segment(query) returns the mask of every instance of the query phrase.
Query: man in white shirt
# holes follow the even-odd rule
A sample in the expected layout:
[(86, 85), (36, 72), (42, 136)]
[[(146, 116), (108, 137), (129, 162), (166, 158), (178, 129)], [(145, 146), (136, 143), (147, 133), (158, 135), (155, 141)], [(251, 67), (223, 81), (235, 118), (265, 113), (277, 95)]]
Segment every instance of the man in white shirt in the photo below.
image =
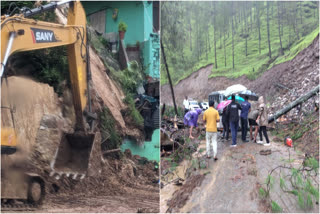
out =
[(189, 109), (189, 103), (188, 98), (186, 95), (185, 98), (183, 102), (183, 105), (185, 109), (185, 113), (187, 113)]

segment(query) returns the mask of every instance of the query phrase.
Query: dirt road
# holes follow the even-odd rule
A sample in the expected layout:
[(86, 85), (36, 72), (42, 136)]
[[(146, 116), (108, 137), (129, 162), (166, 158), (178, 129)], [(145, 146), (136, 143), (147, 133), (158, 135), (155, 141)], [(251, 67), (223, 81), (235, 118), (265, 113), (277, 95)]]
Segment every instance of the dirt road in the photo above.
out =
[(76, 212), (80, 213), (87, 212), (85, 213), (91, 212), (98, 213), (96, 212), (111, 213), (126, 213), (147, 212), (159, 212), (159, 192), (157, 188), (152, 188), (147, 190), (130, 188), (126, 194), (118, 195), (109, 195), (107, 191), (105, 194), (89, 196), (84, 193), (79, 195), (68, 195), (50, 196), (46, 201), (40, 210), (35, 210), (35, 212), (46, 212), (53, 213)]
[[(248, 143), (243, 143), (238, 138), (238, 147), (234, 148), (229, 148), (230, 142), (223, 142), (219, 139), (218, 146), (218, 156), (219, 160), (216, 162), (209, 160), (208, 168), (204, 171), (211, 171), (205, 177), (201, 185), (193, 190), (190, 194), (189, 199), (182, 208), (171, 210), (174, 212), (192, 213), (223, 212), (271, 212), (270, 202), (259, 196), (259, 188), (263, 186), (270, 170), (277, 166), (285, 164), (289, 158), (289, 153), (293, 166), (297, 166), (302, 163), (304, 156), (279, 142), (273, 142), (269, 148), (258, 144)], [(275, 183), (270, 192), (270, 199), (278, 203), (284, 212), (306, 212), (298, 208), (297, 197), (291, 194), (287, 194), (282, 191), (279, 186), (279, 173), (273, 173)], [(271, 149), (272, 153), (269, 155), (260, 155), (260, 150)], [(308, 212), (318, 212), (319, 208), (315, 206), (312, 210), (308, 210)], [(205, 141), (202, 141), (199, 147), (205, 148)], [(284, 170), (280, 173), (287, 174), (290, 172)]]

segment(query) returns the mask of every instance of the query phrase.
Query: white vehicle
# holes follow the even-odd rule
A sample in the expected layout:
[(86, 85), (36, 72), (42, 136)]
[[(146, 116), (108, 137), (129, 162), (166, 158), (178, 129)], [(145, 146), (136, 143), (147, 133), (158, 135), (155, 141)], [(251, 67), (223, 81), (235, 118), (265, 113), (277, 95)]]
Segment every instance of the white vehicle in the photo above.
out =
[(200, 108), (200, 106), (199, 106), (197, 101), (189, 101), (189, 110), (194, 110)]
[(202, 102), (200, 105), (202, 109), (202, 110), (206, 110), (210, 107), (209, 106), (208, 102)]

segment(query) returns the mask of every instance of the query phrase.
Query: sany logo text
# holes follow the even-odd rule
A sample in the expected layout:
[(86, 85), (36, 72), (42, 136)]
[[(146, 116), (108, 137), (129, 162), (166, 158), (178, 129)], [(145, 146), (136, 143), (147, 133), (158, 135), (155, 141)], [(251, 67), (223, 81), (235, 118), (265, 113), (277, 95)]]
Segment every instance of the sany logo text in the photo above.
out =
[(51, 32), (36, 32), (36, 41), (52, 41), (53, 33)]
[(33, 43), (42, 43), (57, 42), (53, 31), (49, 30), (35, 28), (31, 28), (31, 32), (33, 41)]

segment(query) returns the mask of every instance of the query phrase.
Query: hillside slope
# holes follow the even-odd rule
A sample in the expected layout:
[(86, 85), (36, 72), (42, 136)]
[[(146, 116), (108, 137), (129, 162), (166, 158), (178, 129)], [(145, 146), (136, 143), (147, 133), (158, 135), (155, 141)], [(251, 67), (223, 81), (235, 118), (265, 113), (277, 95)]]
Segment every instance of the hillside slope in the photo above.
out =
[[(262, 95), (267, 99), (267, 103), (271, 104), (269, 112), (274, 112), (319, 84), (319, 34), (311, 45), (302, 51), (293, 59), (275, 66), (253, 81), (248, 79), (245, 75), (235, 78), (219, 77), (209, 78), (213, 64), (209, 65), (192, 74), (185, 79), (181, 80), (178, 84), (174, 86), (174, 90), (177, 104), (181, 106), (184, 98), (186, 96), (200, 101), (209, 99), (208, 98), (209, 93), (219, 90), (223, 90), (229, 86), (235, 84), (243, 84), (249, 89), (260, 95)], [(161, 102), (172, 106), (172, 99), (169, 84), (161, 85)], [(302, 106), (307, 112), (313, 103), (313, 99), (312, 99)], [(291, 92), (275, 85), (278, 83), (284, 85), (292, 90)]]
[[(280, 55), (280, 45), (278, 23), (278, 5), (274, 2), (270, 2), (269, 10), (270, 24), (270, 35), (271, 59), (268, 55), (267, 16), (267, 6), (266, 2), (233, 2), (233, 12), (230, 11), (232, 6), (231, 2), (219, 2), (215, 5), (217, 12), (215, 12), (210, 2), (205, 2), (195, 3), (189, 2), (178, 5), (174, 3), (165, 2), (162, 7), (162, 37), (169, 69), (173, 83), (176, 84), (198, 70), (210, 64), (214, 64), (210, 69), (210, 77), (224, 76), (230, 78), (235, 78), (245, 75), (250, 79), (255, 79), (271, 68), (275, 65), (291, 60), (301, 51), (310, 45), (319, 32), (318, 9), (317, 2), (290, 2), (280, 3), (280, 29), (282, 45), (284, 54)], [(232, 29), (231, 20), (234, 20), (234, 61), (235, 67), (233, 70), (232, 61)], [(161, 73), (161, 84), (166, 84), (168, 81), (164, 65), (162, 62)], [(261, 46), (261, 53), (259, 53), (259, 34), (258, 21), (257, 17), (260, 18)], [(174, 9), (177, 10), (174, 20), (164, 17), (164, 14), (172, 14)], [(215, 65), (214, 34), (214, 27), (216, 27), (216, 54), (217, 62)], [(257, 14), (257, 4), (260, 8), (259, 16)], [(216, 21), (213, 21), (214, 17), (214, 13), (217, 13)], [(246, 19), (244, 18), (244, 11), (246, 7)], [(247, 57), (246, 54), (246, 36), (247, 38)], [(225, 63), (225, 54), (226, 56), (226, 66)]]

